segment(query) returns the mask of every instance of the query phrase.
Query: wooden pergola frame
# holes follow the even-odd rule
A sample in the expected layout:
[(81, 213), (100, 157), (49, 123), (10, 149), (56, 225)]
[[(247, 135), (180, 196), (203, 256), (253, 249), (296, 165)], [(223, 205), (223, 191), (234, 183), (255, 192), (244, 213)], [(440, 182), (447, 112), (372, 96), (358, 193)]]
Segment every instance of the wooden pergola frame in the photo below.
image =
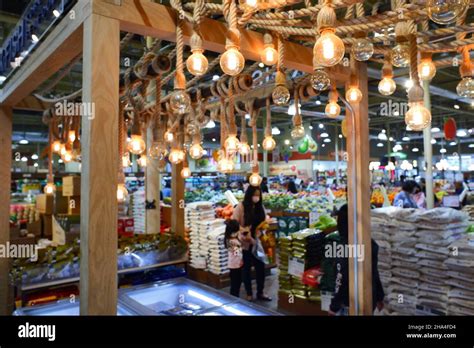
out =
[[(63, 19), (0, 92), (0, 244), (9, 240), (9, 214), (11, 166), (12, 109), (23, 102), (43, 82), (78, 55), (83, 53), (83, 102), (95, 103), (95, 118), (82, 118), (81, 233), (81, 272), (80, 283), (82, 315), (115, 315), (117, 306), (117, 208), (116, 198), (118, 155), (119, 75), (120, 51), (120, 30), (169, 41), (175, 41), (176, 14), (173, 9), (147, 0), (80, 0)], [(368, 159), (369, 155), (367, 74), (366, 63), (358, 63), (349, 69), (339, 65), (329, 71), (332, 80), (347, 87), (350, 71), (356, 76), (364, 98), (359, 104), (353, 107), (353, 112), (348, 111), (348, 151), (349, 155), (348, 176), (348, 195), (350, 223), (350, 241), (365, 245), (365, 260), (354, 265), (352, 260), (350, 276), (350, 292), (351, 314), (372, 314), (371, 268), (370, 199)], [(220, 53), (224, 51), (226, 27), (224, 23), (206, 18), (201, 25), (204, 49)], [(313, 72), (312, 61), (312, 49), (287, 40), (285, 62), (286, 67), (309, 73)], [(173, 166), (173, 230), (179, 232), (184, 230), (184, 210), (179, 204), (184, 188), (184, 182), (179, 175), (179, 167)], [(263, 46), (263, 34), (254, 31), (242, 30), (241, 51), (247, 60), (259, 61), (259, 51)], [(8, 314), (8, 260), (0, 259), (0, 314)], [(184, 28), (185, 43), (189, 42), (193, 26), (186, 24)]]

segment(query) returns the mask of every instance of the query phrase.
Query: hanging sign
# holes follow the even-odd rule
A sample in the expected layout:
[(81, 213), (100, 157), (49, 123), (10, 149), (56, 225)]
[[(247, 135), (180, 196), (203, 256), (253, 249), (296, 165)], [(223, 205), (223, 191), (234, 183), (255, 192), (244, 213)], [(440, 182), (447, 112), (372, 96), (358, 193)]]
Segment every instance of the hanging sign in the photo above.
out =
[(292, 257), (289, 260), (288, 270), (288, 274), (292, 275), (296, 277), (302, 277), (302, 276), (304, 272), (304, 266), (305, 268), (304, 260)]

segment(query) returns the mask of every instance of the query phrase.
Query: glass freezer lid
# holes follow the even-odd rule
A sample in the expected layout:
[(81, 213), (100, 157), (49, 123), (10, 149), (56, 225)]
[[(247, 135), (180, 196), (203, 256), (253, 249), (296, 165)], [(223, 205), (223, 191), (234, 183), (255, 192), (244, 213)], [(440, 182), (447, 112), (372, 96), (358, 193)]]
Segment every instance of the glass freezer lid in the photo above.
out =
[[(124, 289), (120, 297), (121, 301), (126, 303), (141, 312), (145, 309), (143, 314), (178, 315), (197, 315), (203, 311), (222, 306), (229, 303), (235, 302), (235, 298), (225, 294), (218, 292), (213, 289), (187, 279), (180, 278), (174, 280), (155, 283), (134, 288)], [(137, 306), (142, 308), (142, 310), (138, 310)]]
[(218, 308), (208, 310), (201, 313), (198, 315), (207, 316), (216, 316), (214, 315), (223, 316), (263, 316), (276, 315), (268, 310), (267, 312), (264, 308), (260, 309), (257, 309), (243, 303), (237, 302), (235, 303), (230, 303), (222, 306)]
[[(14, 314), (21, 316), (79, 316), (80, 310), (80, 306), (79, 301), (72, 303), (67, 300), (64, 300), (56, 302), (37, 306), (21, 308), (16, 310)], [(117, 307), (117, 315), (122, 316), (130, 316), (137, 314), (127, 308), (122, 304), (119, 303)]]

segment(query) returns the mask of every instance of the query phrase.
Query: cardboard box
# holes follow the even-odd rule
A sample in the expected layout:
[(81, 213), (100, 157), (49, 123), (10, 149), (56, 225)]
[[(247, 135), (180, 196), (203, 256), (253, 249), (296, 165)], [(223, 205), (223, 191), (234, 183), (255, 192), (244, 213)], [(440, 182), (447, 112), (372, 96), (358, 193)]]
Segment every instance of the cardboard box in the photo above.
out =
[(52, 235), (52, 215), (46, 214), (41, 214), (42, 228), (42, 237), (44, 238), (51, 239)]
[(80, 196), (70, 196), (72, 197), (68, 197), (68, 211), (67, 209), (68, 215), (80, 215), (80, 206), (81, 200)]
[(68, 201), (69, 203), (68, 197), (63, 196), (62, 189), (62, 187), (58, 187), (55, 194), (54, 214), (67, 214), (68, 212)]
[(46, 214), (50, 215), (53, 214), (54, 206), (54, 195), (51, 195), (41, 194), (36, 196), (36, 209), (39, 213)]
[(81, 178), (78, 176), (66, 176), (64, 177), (63, 178), (63, 196), (69, 197), (72, 196), (80, 196), (81, 186)]

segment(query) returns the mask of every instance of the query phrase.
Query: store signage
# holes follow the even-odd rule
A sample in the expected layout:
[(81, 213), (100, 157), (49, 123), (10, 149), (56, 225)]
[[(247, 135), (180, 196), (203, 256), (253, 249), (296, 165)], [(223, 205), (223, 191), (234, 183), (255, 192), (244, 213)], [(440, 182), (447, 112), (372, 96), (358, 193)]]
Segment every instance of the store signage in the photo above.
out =
[(302, 277), (304, 270), (305, 267), (304, 260), (303, 260), (293, 257), (289, 259), (288, 272), (288, 274), (292, 275), (296, 277)]
[(296, 175), (298, 174), (298, 171), (296, 165), (292, 164), (274, 164), (269, 167), (269, 172), (270, 176), (275, 176), (280, 175), (280, 173), (287, 176)]

